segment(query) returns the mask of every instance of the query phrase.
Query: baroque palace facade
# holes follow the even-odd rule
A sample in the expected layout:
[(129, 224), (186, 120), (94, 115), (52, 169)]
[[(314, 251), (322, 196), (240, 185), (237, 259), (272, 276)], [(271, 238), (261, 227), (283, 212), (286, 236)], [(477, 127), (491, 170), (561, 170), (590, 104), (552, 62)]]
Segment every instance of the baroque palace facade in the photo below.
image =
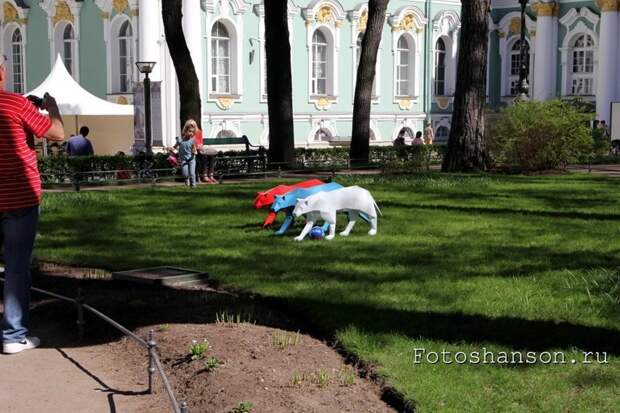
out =
[[(151, 79), (161, 92), (161, 104), (155, 106), (154, 145), (171, 145), (178, 134), (178, 86), (163, 34), (160, 0), (3, 0), (1, 42), (9, 67), (8, 89), (23, 93), (33, 89), (48, 75), (58, 53), (70, 74), (89, 92), (116, 103), (132, 103), (135, 84), (141, 81), (135, 61), (157, 61)], [(373, 91), (371, 126), (373, 143), (388, 144), (404, 129), (409, 139), (430, 119), (438, 141), (447, 139), (456, 77), (460, 24), (460, 0), (392, 0), (389, 4), (377, 65), (377, 76)], [(202, 122), (206, 138), (247, 135), (253, 143), (268, 144), (267, 96), (265, 76), (263, 0), (183, 0), (184, 32), (199, 77), (203, 111)], [(293, 80), (293, 97), (296, 145), (312, 147), (345, 143), (350, 135), (356, 73), (362, 35), (367, 21), (367, 3), (356, 0), (289, 0), (289, 19)], [(528, 7), (526, 20), (530, 94), (535, 99), (575, 96), (596, 102), (598, 118), (609, 121), (609, 102), (620, 100), (619, 1), (535, 0)], [(488, 98), (490, 108), (498, 108), (514, 100), (519, 64), (520, 7), (518, 0), (493, 0), (489, 36)]]

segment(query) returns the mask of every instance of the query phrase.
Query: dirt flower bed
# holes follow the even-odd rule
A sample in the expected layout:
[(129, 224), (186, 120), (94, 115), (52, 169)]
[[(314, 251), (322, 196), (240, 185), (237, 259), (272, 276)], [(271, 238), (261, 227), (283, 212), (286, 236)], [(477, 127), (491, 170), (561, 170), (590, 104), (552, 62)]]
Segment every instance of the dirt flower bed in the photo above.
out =
[[(306, 335), (242, 322), (232, 321), (198, 325), (192, 324), (159, 325), (140, 328), (137, 332), (143, 336), (151, 329), (156, 331), (157, 347), (178, 399), (187, 402), (191, 412), (287, 412), (395, 412), (380, 400), (378, 388), (369, 382), (359, 378), (355, 370), (346, 364), (338, 353), (322, 342)], [(117, 347), (130, 349), (122, 353), (129, 364), (144, 363), (144, 354), (132, 351), (133, 346), (125, 346), (127, 339), (122, 339)]]

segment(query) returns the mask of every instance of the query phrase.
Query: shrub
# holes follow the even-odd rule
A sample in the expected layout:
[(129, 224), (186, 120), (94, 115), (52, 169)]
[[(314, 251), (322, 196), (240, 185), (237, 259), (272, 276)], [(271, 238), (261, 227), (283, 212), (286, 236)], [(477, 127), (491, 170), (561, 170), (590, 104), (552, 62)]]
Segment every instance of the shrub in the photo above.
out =
[(504, 109), (496, 121), (490, 125), (487, 141), (488, 148), (493, 161), (501, 167), (528, 170), (538, 170), (564, 168), (568, 163), (573, 162), (580, 158), (591, 154), (593, 141), (588, 123), (590, 116), (581, 112), (572, 105), (558, 100), (550, 100), (543, 102), (529, 101), (519, 102)]

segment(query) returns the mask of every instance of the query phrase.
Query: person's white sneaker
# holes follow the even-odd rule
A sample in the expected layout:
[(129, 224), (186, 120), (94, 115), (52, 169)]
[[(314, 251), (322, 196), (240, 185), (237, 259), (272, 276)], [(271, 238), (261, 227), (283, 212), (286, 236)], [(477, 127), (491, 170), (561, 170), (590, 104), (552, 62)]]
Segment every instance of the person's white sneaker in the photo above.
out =
[(34, 349), (40, 345), (40, 339), (36, 337), (28, 337), (20, 342), (12, 343), (3, 343), (3, 352), (6, 354), (14, 354), (30, 349)]

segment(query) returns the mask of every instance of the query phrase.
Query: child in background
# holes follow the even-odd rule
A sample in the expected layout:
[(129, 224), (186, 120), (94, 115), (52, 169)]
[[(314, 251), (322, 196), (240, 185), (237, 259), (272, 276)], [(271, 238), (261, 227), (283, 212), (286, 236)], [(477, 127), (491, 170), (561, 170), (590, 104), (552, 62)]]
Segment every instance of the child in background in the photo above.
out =
[(177, 142), (173, 148), (178, 148), (178, 157), (181, 164), (182, 172), (185, 179), (185, 184), (192, 187), (192, 188), (196, 186), (196, 177), (195, 173), (196, 167), (196, 147), (194, 138), (197, 128), (196, 122), (192, 119), (188, 119), (183, 126), (181, 138), (177, 138)]

